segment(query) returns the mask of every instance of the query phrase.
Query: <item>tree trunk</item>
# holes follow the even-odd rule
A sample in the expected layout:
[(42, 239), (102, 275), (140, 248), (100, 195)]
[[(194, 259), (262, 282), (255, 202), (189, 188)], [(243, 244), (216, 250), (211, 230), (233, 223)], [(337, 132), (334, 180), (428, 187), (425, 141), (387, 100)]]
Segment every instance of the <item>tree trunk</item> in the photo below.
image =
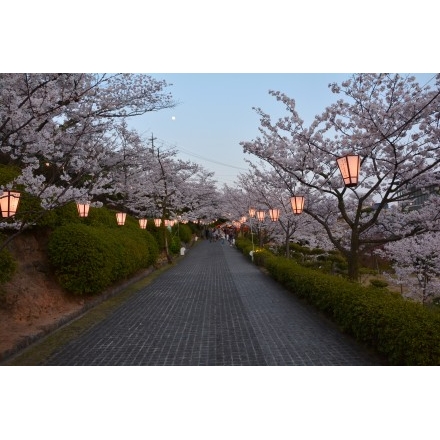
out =
[(261, 227), (259, 225), (258, 229), (259, 245), (260, 248), (264, 247), (263, 246), (263, 231)]
[(172, 259), (170, 254), (169, 251), (167, 235), (166, 231), (166, 227), (164, 227), (164, 238), (165, 248), (164, 248), (167, 260), (167, 261), (170, 265), (172, 263)]
[(350, 252), (346, 255), (348, 264), (348, 277), (350, 280), (358, 282), (359, 280), (359, 236), (356, 231), (352, 231), (352, 235)]
[(170, 265), (172, 263), (172, 259), (170, 255), (169, 250), (167, 235), (167, 228), (165, 225), (165, 217), (166, 216), (162, 215), (162, 222), (161, 222), (163, 230), (164, 245), (164, 249), (167, 260), (167, 261)]
[(348, 277), (350, 280), (358, 282), (359, 280), (359, 257), (357, 253), (353, 254), (350, 254), (348, 261)]

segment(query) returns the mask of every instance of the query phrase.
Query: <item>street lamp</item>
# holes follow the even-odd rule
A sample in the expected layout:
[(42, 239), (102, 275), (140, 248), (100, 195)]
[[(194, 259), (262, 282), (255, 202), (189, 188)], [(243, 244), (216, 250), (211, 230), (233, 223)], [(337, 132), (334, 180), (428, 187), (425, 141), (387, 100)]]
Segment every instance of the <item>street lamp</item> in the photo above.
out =
[(303, 210), (304, 206), (304, 196), (294, 196), (290, 198), (292, 209), (294, 214), (301, 214)]
[(259, 242), (259, 246), (262, 247), (263, 245), (263, 240), (262, 229), (262, 225), (260, 228), (260, 224), (261, 224), (264, 222), (265, 218), (265, 211), (263, 210), (258, 210), (256, 213), (257, 218), (259, 223), (257, 226)]
[(360, 155), (352, 155), (350, 154), (337, 158), (337, 163), (342, 176), (344, 181), (344, 185), (347, 187), (353, 187), (357, 186), (359, 177), (360, 165)]
[(82, 218), (88, 217), (89, 210), (90, 206), (90, 202), (88, 202), (82, 203), (78, 202), (76, 203), (79, 216)]
[(240, 229), (241, 235), (242, 237), (244, 233), (243, 231), (243, 227), (242, 229), (243, 224), (247, 221), (247, 217), (245, 216), (241, 216), (239, 221), (240, 225)]
[(147, 223), (147, 219), (145, 218), (141, 218), (143, 219), (139, 219), (139, 224), (141, 229), (146, 229)]
[(161, 223), (161, 218), (155, 218), (154, 221), (154, 223), (156, 227), (160, 227)]
[(17, 210), (20, 197), (20, 192), (6, 191), (0, 196), (0, 205), (1, 213), (3, 217), (10, 217), (14, 216)]
[(277, 222), (279, 218), (280, 214), (280, 210), (275, 208), (276, 209), (269, 209), (269, 215), (272, 222)]
[(248, 211), (249, 215), (249, 222), (251, 234), (252, 247), (251, 256), (252, 261), (254, 261), (253, 255), (255, 251), (254, 241), (253, 236), (252, 222), (252, 218), (254, 218), (256, 213), (256, 209), (251, 207), (250, 207)]
[(121, 212), (117, 212), (119, 213), (116, 213), (117, 224), (120, 225), (124, 225), (125, 223), (126, 217), (126, 213)]

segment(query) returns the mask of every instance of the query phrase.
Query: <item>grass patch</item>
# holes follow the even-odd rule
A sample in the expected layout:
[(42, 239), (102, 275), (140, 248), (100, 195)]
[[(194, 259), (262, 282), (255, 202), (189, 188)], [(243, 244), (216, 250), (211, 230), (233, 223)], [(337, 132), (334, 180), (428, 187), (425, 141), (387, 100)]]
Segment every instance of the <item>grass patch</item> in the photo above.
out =
[(148, 285), (165, 271), (174, 265), (164, 265), (141, 280), (132, 284), (119, 293), (106, 300), (94, 307), (78, 318), (56, 330), (52, 333), (28, 347), (22, 352), (14, 356), (3, 364), (10, 366), (33, 366), (44, 365), (53, 353), (72, 340), (80, 336), (95, 325), (105, 319), (119, 307), (140, 290)]

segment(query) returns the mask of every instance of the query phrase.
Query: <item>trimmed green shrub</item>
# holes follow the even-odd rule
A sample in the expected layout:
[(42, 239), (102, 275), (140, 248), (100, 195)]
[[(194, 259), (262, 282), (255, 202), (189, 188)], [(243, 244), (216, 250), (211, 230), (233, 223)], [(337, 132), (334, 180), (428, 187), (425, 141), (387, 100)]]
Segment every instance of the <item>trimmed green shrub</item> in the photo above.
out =
[(265, 265), (266, 259), (272, 256), (273, 254), (269, 251), (265, 249), (257, 248), (256, 248), (253, 255), (254, 261), (254, 262), (257, 266), (261, 266), (264, 267)]
[(180, 251), (181, 245), (181, 241), (179, 237), (174, 235), (169, 243), (169, 248), (170, 252), (174, 254), (178, 254)]
[(44, 227), (55, 228), (62, 225), (72, 223), (81, 223), (82, 219), (79, 217), (76, 205), (76, 203), (72, 202), (60, 207), (56, 208), (50, 211), (46, 211), (43, 216), (38, 222), (38, 225)]
[(420, 304), (408, 301), (385, 290), (374, 288), (366, 288), (339, 277), (323, 274), (300, 266), (294, 262), (278, 257), (267, 258), (265, 266), (273, 277), (293, 292), (319, 308), (345, 331), (361, 342), (365, 343), (387, 357), (388, 361), (394, 365), (440, 365), (440, 315), (425, 308)]
[[(96, 208), (94, 207), (90, 207), (88, 217), (81, 220), (84, 224), (95, 226), (105, 226), (111, 228), (118, 229), (119, 227), (116, 220), (116, 211), (110, 210), (105, 207)], [(128, 215), (126, 222), (130, 222), (130, 218)]]
[[(264, 257), (264, 266), (274, 279), (294, 293), (319, 309), (337, 324), (345, 332), (352, 335), (359, 341), (369, 346), (387, 358), (388, 362), (393, 365), (440, 365), (440, 313), (436, 310), (425, 307), (421, 304), (406, 300), (384, 288), (364, 287), (343, 278), (303, 267), (295, 261), (273, 255)], [(249, 244), (246, 240), (237, 240), (237, 245), (246, 254)]]
[(378, 279), (371, 279), (370, 281), (370, 285), (373, 287), (380, 288), (384, 288), (388, 286), (388, 283), (382, 280)]
[(165, 235), (167, 238), (167, 242), (171, 244), (171, 238), (172, 236), (169, 230), (165, 226), (161, 225), (160, 227), (156, 227), (154, 224), (154, 220), (153, 219), (149, 219), (147, 223), (147, 227), (146, 229), (154, 238), (158, 245), (159, 250), (163, 250), (165, 247)]
[(180, 239), (183, 243), (190, 243), (192, 238), (192, 231), (190, 227), (186, 224), (179, 224), (178, 226), (176, 225), (172, 228), (174, 233), (178, 232)]
[(111, 246), (111, 234), (107, 241), (104, 234), (98, 229), (79, 224), (70, 224), (56, 229), (51, 236), (48, 245), (48, 255), (60, 283), (68, 291), (76, 294), (95, 293), (99, 292), (116, 280), (114, 255)]
[(87, 294), (100, 292), (114, 282), (125, 279), (140, 269), (148, 267), (155, 263), (159, 253), (157, 244), (153, 237), (145, 230), (140, 229), (135, 219), (127, 217), (126, 225), (120, 227), (110, 228), (103, 226), (92, 226), (84, 224), (67, 224), (58, 228), (52, 233), (48, 245), (48, 255), (60, 284), (70, 292), (77, 294)]
[(245, 238), (237, 238), (235, 242), (236, 247), (242, 251), (245, 256), (251, 259), (250, 252), (257, 248), (256, 246), (252, 245), (251, 241)]
[(149, 253), (146, 262), (147, 267), (151, 266), (155, 264), (159, 256), (160, 251), (159, 250), (158, 244), (154, 237), (147, 231), (143, 229), (143, 233), (142, 235), (145, 245), (149, 251)]

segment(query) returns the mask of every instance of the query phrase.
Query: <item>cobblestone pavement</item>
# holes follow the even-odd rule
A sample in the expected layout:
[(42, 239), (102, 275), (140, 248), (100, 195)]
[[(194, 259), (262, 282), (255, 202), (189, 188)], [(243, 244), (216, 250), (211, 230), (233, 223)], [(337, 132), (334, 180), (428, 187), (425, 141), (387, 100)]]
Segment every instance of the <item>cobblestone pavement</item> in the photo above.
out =
[(201, 241), (196, 244), (178, 263), (133, 296), (105, 320), (97, 324), (82, 336), (64, 346), (49, 359), (47, 365), (144, 365), (169, 366), (173, 365), (204, 366), (325, 365), (380, 365), (380, 360), (335, 327), (312, 308), (303, 303), (250, 263), (248, 259), (235, 248), (220, 242)]

